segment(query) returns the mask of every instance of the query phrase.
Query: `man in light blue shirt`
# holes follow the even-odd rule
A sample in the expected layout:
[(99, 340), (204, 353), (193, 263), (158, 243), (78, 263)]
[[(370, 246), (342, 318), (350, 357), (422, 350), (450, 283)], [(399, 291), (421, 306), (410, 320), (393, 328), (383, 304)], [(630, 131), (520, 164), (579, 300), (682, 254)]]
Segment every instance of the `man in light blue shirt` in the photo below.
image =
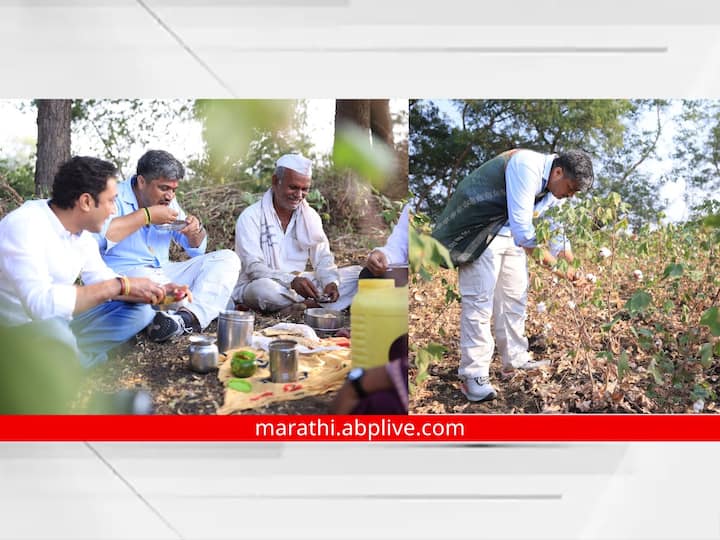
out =
[[(588, 155), (580, 151), (546, 155), (527, 150), (512, 150), (488, 161), (461, 182), (438, 220), (433, 236), (447, 246), (458, 268), (459, 286), (462, 302), (460, 338), (461, 356), (458, 373), (463, 383), (463, 392), (470, 401), (484, 401), (496, 398), (496, 391), (490, 382), (489, 371), (495, 344), (490, 328), (491, 317), (495, 319), (495, 334), (504, 367), (518, 369), (536, 368), (541, 364), (530, 359), (525, 327), (528, 280), (527, 257), (537, 246), (533, 218), (578, 192), (589, 189), (594, 179), (592, 164)], [(548, 250), (543, 248), (539, 263), (552, 267), (558, 255), (573, 261), (569, 244), (563, 235), (556, 235)], [(562, 276), (573, 281), (576, 275), (570, 267)]]
[[(175, 311), (159, 311), (148, 328), (148, 338), (160, 342), (182, 334), (201, 330), (209, 325), (227, 305), (241, 266), (238, 257), (229, 249), (206, 254), (207, 233), (197, 217), (185, 214), (175, 198), (175, 192), (184, 175), (184, 167), (174, 156), (162, 150), (150, 150), (138, 160), (137, 174), (125, 182), (118, 184), (118, 196), (116, 202), (116, 216), (109, 220), (97, 237), (103, 259), (110, 268), (125, 275), (149, 277), (159, 283), (175, 282), (188, 285), (193, 301), (186, 301)], [(171, 241), (181, 246), (190, 259), (182, 262), (170, 262), (169, 251)]]

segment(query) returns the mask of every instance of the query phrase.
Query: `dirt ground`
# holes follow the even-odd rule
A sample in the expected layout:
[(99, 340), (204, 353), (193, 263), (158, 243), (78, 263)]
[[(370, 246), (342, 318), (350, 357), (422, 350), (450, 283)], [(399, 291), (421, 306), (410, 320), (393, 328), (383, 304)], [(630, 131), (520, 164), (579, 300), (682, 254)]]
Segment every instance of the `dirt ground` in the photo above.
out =
[[(78, 402), (78, 407), (84, 406), (92, 396), (98, 393), (113, 393), (126, 389), (143, 389), (152, 395), (155, 414), (214, 414), (222, 406), (224, 397), (224, 386), (217, 377), (216, 371), (205, 374), (198, 374), (190, 369), (188, 351), (190, 335), (180, 337), (170, 342), (159, 344), (147, 340), (143, 332), (102, 365), (89, 371)], [(241, 414), (324, 414), (329, 412), (329, 406), (336, 393), (332, 393), (268, 405), (244, 412)], [(366, 245), (383, 245), (384, 236), (370, 238), (341, 235), (330, 241), (338, 266), (364, 263), (367, 252)], [(277, 317), (255, 314), (255, 330), (261, 329), (283, 321)], [(205, 330), (204, 334), (216, 336), (217, 320)]]
[[(457, 284), (457, 271), (444, 269), (430, 282), (417, 281), (410, 286), (410, 341), (416, 349), (435, 341), (448, 350), (430, 363), (428, 378), (418, 384), (410, 397), (410, 412), (420, 414), (483, 413), (488, 414), (585, 413), (693, 413), (693, 404), (683, 387), (669, 383), (653, 395), (650, 389), (648, 359), (639, 355), (630, 359), (629, 371), (621, 382), (617, 380), (615, 366), (596, 356), (608, 346), (599, 330), (603, 321), (591, 307), (573, 311), (566, 307), (539, 315), (532, 291), (529, 297), (526, 330), (535, 360), (548, 360), (550, 365), (528, 372), (520, 370), (505, 374), (497, 350), (491, 364), (491, 382), (499, 394), (496, 400), (483, 403), (469, 402), (462, 393), (457, 373), (460, 355), (459, 344), (460, 304), (455, 301), (447, 304), (442, 277), (450, 284)], [(566, 306), (574, 292), (569, 284), (559, 284), (555, 299), (558, 306)], [(720, 364), (716, 363), (706, 373), (708, 382), (720, 391)], [(703, 413), (720, 413), (720, 404), (708, 398), (705, 403)], [(583, 328), (592, 346), (593, 351), (583, 351)], [(414, 381), (418, 373), (411, 362), (410, 381)], [(624, 294), (630, 289), (627, 283), (619, 283), (618, 288)], [(629, 321), (619, 321), (616, 327), (629, 326)], [(676, 331), (680, 332), (684, 325), (676, 320)], [(689, 370), (699, 370), (698, 366), (690, 364)], [(579, 305), (582, 298), (574, 297)]]

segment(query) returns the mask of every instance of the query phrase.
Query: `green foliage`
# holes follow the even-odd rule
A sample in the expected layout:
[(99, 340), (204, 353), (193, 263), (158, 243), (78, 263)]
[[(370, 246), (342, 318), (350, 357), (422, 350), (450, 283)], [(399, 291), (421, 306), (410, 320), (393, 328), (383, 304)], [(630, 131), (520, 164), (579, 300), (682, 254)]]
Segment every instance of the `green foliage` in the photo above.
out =
[(415, 274), (419, 274), (423, 280), (429, 281), (432, 277), (432, 272), (443, 266), (449, 268), (453, 267), (448, 250), (442, 244), (432, 237), (426, 234), (419, 233), (412, 224), (409, 228), (409, 263), (410, 271)]
[(716, 337), (720, 336), (720, 310), (716, 307), (712, 307), (704, 312), (700, 320), (700, 323), (709, 327), (711, 334)]
[[(80, 152), (104, 158), (116, 164), (125, 178), (129, 177), (134, 169), (135, 163), (129, 162), (134, 148), (148, 149), (159, 133), (164, 133), (167, 140), (172, 140), (178, 124), (185, 123), (191, 119), (192, 100), (104, 99), (73, 100), (71, 113), (72, 127), (73, 153)], [(83, 135), (82, 139), (89, 142), (89, 148), (78, 148), (79, 135)]]
[(433, 362), (437, 362), (448, 349), (439, 343), (431, 342), (425, 347), (417, 349), (414, 361), (416, 372), (413, 387), (415, 387), (425, 381), (429, 375), (429, 367)]
[(333, 150), (333, 161), (336, 167), (341, 170), (348, 169), (353, 171), (368, 181), (378, 190), (383, 189), (386, 181), (395, 176), (396, 158), (393, 149), (389, 147), (379, 139), (370, 140), (366, 132), (351, 124), (347, 124), (337, 128)]
[(652, 298), (646, 291), (640, 290), (631, 297), (626, 304), (626, 309), (633, 315), (644, 314), (652, 304)]
[[(252, 144), (256, 145), (255, 150), (275, 145), (282, 146), (285, 138), (293, 138), (294, 124), (297, 102), (286, 100), (214, 100), (196, 100), (194, 110), (194, 115), (204, 123), (203, 136), (206, 142), (210, 169), (214, 171), (213, 176), (218, 176), (217, 172), (231, 170), (240, 162), (246, 161), (246, 166), (255, 167), (257, 163), (246, 158), (253, 150)], [(280, 153), (275, 152), (270, 155), (271, 160), (277, 159)]]
[[(595, 190), (601, 196), (617, 191), (631, 206), (630, 222), (634, 225), (657, 220), (660, 201), (657, 195), (657, 188), (640, 166), (654, 156), (661, 127), (660, 116), (669, 106), (664, 101), (622, 100), (471, 100), (437, 101), (417, 100), (410, 103), (410, 121), (413, 128), (410, 135), (410, 186), (417, 199), (417, 209), (436, 217), (459, 181), (488, 159), (510, 148), (525, 148), (549, 153), (574, 148), (586, 150), (593, 156), (597, 179)], [(658, 125), (652, 130), (641, 130), (639, 119), (651, 113), (658, 114)]]
[(665, 267), (663, 274), (663, 279), (672, 278), (678, 278), (682, 276), (684, 271), (684, 264), (671, 264)]

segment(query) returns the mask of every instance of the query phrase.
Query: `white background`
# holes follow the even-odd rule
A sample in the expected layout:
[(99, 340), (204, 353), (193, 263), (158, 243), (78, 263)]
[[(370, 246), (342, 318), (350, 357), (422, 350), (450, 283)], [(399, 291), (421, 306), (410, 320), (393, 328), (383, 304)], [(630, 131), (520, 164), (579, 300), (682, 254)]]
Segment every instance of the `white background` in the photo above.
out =
[[(282, 98), (453, 97), (720, 97), (720, 17), (715, 3), (704, 0), (656, 1), (607, 0), (602, 2), (516, 0), (512, 2), (333, 0), (174, 0), (0, 0), (0, 97), (225, 97)], [(447, 538), (720, 538), (718, 444), (479, 445), (208, 444), (102, 443), (0, 444), (0, 538), (375, 538)]]

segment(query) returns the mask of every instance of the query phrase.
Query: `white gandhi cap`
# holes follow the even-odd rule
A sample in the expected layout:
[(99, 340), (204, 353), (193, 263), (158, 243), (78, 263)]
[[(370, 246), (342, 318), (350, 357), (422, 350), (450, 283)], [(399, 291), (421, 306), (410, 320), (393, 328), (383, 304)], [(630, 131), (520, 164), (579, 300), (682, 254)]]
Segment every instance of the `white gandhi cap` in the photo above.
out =
[(299, 154), (286, 154), (279, 158), (276, 163), (276, 166), (291, 169), (304, 176), (311, 177), (312, 169), (312, 161)]

